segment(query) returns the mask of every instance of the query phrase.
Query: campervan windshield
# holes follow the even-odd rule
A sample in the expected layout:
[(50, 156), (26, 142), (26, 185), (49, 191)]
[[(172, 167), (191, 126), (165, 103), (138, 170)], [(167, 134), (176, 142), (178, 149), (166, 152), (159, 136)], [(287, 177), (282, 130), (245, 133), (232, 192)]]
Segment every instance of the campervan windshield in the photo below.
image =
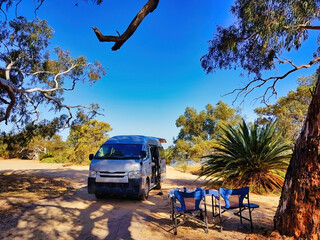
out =
[(96, 154), (95, 159), (139, 159), (141, 154), (142, 146), (141, 144), (106, 144), (101, 146), (101, 147)]

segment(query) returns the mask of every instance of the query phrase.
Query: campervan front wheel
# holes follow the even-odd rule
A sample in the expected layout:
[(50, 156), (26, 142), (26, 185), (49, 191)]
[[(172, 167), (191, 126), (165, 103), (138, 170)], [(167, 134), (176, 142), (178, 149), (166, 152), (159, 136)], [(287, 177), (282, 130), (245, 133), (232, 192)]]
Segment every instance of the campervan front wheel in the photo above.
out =
[(97, 199), (101, 199), (104, 198), (104, 195), (100, 193), (95, 193), (95, 195)]
[(147, 199), (149, 194), (150, 188), (149, 180), (147, 179), (145, 184), (143, 192), (140, 197), (140, 201), (141, 199), (142, 201)]

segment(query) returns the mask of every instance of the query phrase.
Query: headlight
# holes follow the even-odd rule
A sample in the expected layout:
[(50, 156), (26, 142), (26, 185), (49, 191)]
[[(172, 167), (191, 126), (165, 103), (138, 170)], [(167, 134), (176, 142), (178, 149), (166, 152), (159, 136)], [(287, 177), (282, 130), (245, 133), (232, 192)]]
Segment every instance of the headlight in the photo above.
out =
[(141, 178), (141, 172), (139, 171), (131, 171), (133, 172), (129, 172), (128, 177), (129, 179), (140, 178)]
[(89, 173), (89, 177), (91, 177), (95, 178), (97, 176), (97, 172), (95, 171), (91, 171), (90, 169)]

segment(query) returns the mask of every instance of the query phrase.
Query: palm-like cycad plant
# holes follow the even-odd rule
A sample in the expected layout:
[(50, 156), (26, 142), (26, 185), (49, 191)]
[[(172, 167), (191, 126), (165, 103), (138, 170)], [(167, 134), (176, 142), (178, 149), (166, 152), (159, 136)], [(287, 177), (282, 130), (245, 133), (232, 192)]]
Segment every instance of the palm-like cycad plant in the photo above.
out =
[(260, 126), (256, 123), (248, 127), (244, 120), (237, 127), (227, 126), (223, 131), (223, 133), (217, 141), (217, 145), (213, 149), (214, 153), (208, 156), (206, 161), (203, 166), (201, 172), (201, 176), (206, 176), (209, 183), (215, 184), (219, 183), (223, 186), (228, 187), (238, 187), (249, 186), (254, 189), (260, 191), (264, 189), (267, 192), (281, 188), (283, 184), (283, 178), (278, 173), (286, 170), (291, 156), (291, 150), (290, 146), (284, 143), (279, 139), (280, 135), (275, 132), (275, 122), (264, 126)]

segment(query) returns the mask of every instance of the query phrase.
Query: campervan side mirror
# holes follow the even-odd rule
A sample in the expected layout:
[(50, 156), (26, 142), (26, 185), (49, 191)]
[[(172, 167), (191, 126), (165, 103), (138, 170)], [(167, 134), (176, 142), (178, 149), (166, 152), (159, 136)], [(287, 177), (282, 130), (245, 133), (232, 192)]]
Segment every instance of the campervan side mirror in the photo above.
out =
[(94, 157), (94, 154), (89, 154), (89, 158), (90, 162)]
[(144, 159), (147, 155), (146, 152), (147, 151), (141, 151), (140, 154), (140, 158)]

